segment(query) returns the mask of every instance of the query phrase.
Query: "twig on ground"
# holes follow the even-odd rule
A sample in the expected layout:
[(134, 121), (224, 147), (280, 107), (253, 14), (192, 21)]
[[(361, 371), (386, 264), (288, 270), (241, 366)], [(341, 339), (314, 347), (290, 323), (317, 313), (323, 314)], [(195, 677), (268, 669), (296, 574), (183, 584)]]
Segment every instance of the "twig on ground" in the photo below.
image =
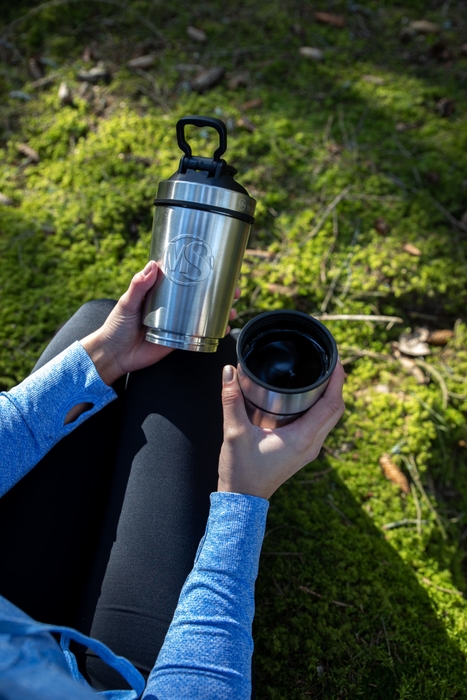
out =
[(325, 499), (324, 499), (327, 504), (341, 516), (348, 525), (353, 526), (353, 524), (343, 511), (338, 508), (332, 501), (330, 496), (329, 496)]
[(401, 455), (405, 462), (413, 480), (429, 509), (433, 515), (436, 521), (442, 536), (443, 540), (447, 541), (447, 534), (440, 517), (437, 511), (431, 502), (423, 486), (416, 464), (415, 459), (412, 455), (408, 458), (403, 455)]
[(463, 596), (464, 594), (460, 591), (439, 586), (430, 581), (427, 577), (422, 577), (422, 581), (427, 585), (428, 585), (442, 592), (450, 594), (455, 595)]
[[(349, 291), (351, 286), (352, 274), (351, 261), (354, 255), (355, 251), (355, 247), (358, 241), (360, 234), (360, 220), (355, 228), (352, 239), (349, 253), (348, 253), (346, 261), (343, 267), (347, 270), (347, 279), (345, 283), (344, 287), (340, 295), (339, 294), (339, 299), (345, 298)], [(327, 309), (322, 309), (323, 312)]]
[(448, 430), (445, 419), (430, 406), (414, 392), (409, 392), (411, 396), (413, 396), (433, 417), (437, 419), (441, 425), (434, 423), (438, 430), (439, 429), (443, 430), (447, 432)]
[(396, 316), (375, 315), (367, 314), (331, 314), (323, 313), (313, 317), (323, 321), (339, 321), (337, 320), (356, 321), (381, 322), (389, 323), (388, 330), (396, 323), (403, 323), (403, 319)]
[(325, 284), (326, 282), (326, 264), (334, 250), (337, 240), (339, 232), (338, 219), (337, 211), (335, 208), (332, 213), (333, 217), (333, 240), (327, 251), (325, 256), (322, 258), (320, 266), (320, 278), (322, 283)]
[[(367, 357), (388, 362), (392, 364), (397, 364), (397, 360), (391, 355), (357, 348), (347, 347), (341, 347), (340, 350), (341, 357), (341, 361), (342, 365), (348, 364), (354, 360), (363, 357)], [(342, 357), (347, 353), (353, 357)]]
[(169, 111), (169, 107), (163, 95), (159, 85), (155, 78), (148, 72), (140, 68), (135, 69), (136, 73), (145, 79), (151, 84), (153, 88), (153, 92), (140, 85), (138, 87), (143, 94), (145, 94), (157, 105), (163, 108), (167, 112)]
[(383, 530), (390, 530), (413, 525), (419, 526), (417, 525), (421, 524), (428, 524), (428, 520), (411, 519), (405, 518), (398, 521), (391, 522), (384, 525), (382, 527)]
[(333, 467), (317, 472), (313, 474), (313, 478), (309, 479), (302, 480), (298, 480), (298, 483), (303, 484), (313, 484), (317, 481), (323, 476), (327, 474), (332, 471), (333, 471)]
[(343, 263), (334, 276), (324, 300), (320, 308), (320, 312), (325, 312), (327, 307), (333, 296), (339, 279), (345, 268), (348, 270), (348, 277), (346, 285), (342, 295), (344, 296), (348, 291), (350, 277), (350, 273), (349, 269), (351, 260), (354, 254), (354, 247), (358, 239), (360, 232), (359, 224), (357, 225), (354, 231), (349, 251)]
[(389, 640), (386, 629), (384, 618), (381, 615), (381, 618), (383, 626), (384, 634), (386, 641), (388, 654), (390, 659), (391, 659), (391, 665), (394, 676), (396, 677), (396, 675), (394, 665), (394, 661), (391, 652)]
[[(312, 590), (305, 586), (299, 586), (299, 589), (308, 594), (313, 595), (321, 599), (323, 599), (323, 595), (316, 592)], [(351, 607), (351, 608), (355, 607), (354, 605), (341, 602), (341, 601), (332, 600), (328, 602), (341, 607)]]
[(327, 453), (331, 456), (339, 461), (345, 461), (337, 454), (336, 454), (334, 450), (325, 444), (323, 444), (321, 448), (321, 449)]
[(449, 213), (432, 195), (431, 200), (435, 207), (446, 217), (449, 222), (459, 229), (466, 233), (467, 233), (467, 226), (462, 222), (458, 220)]
[(309, 234), (301, 241), (300, 245), (303, 245), (312, 238), (317, 235), (324, 223), (328, 217), (339, 203), (345, 197), (352, 187), (351, 183), (345, 187), (332, 201), (325, 209), (323, 213), (318, 221)]
[(411, 482), (410, 486), (412, 497), (413, 497), (417, 513), (417, 531), (418, 535), (421, 535), (421, 526), (422, 522), (421, 513), (421, 509), (415, 485)]
[(322, 141), (325, 146), (327, 142), (328, 142), (332, 125), (334, 119), (334, 115), (332, 113), (328, 118), (326, 123), (324, 133), (323, 131), (323, 136)]
[(442, 397), (442, 402), (443, 408), (447, 408), (449, 400), (449, 393), (445, 382), (442, 376), (435, 368), (430, 365), (425, 361), (421, 359), (415, 359), (413, 362), (421, 368), (426, 370), (439, 384), (441, 389)]
[(448, 391), (448, 396), (451, 398), (463, 400), (467, 399), (467, 395), (465, 394), (459, 394), (454, 392)]

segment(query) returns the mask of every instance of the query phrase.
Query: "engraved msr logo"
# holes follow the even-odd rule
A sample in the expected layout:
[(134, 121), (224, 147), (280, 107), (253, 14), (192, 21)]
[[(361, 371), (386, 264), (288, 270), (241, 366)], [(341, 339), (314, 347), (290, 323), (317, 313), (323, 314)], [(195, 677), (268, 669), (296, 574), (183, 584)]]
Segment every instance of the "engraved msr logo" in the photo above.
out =
[(167, 247), (164, 256), (164, 270), (167, 277), (172, 281), (180, 285), (195, 285), (205, 280), (210, 274), (213, 268), (214, 260), (210, 246), (203, 240), (197, 236), (189, 235), (181, 235), (172, 240)]

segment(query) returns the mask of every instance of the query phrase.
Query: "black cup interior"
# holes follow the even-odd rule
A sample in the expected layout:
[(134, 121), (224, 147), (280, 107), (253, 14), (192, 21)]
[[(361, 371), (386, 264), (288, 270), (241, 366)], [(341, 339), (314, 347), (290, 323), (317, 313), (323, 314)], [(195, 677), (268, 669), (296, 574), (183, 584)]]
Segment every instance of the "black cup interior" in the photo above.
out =
[(245, 326), (239, 339), (239, 360), (257, 382), (273, 388), (289, 390), (297, 390), (312, 386), (328, 373), (335, 351), (335, 344), (331, 335), (323, 325), (305, 314), (298, 312), (284, 312), (269, 312), (258, 317)]

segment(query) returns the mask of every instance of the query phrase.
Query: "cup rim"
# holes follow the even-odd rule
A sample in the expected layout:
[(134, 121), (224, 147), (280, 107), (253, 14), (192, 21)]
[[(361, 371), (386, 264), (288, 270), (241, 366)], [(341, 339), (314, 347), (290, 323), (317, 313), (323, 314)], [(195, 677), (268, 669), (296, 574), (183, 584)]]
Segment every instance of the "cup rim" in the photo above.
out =
[[(287, 395), (305, 394), (319, 387), (329, 379), (336, 366), (338, 358), (337, 346), (333, 336), (327, 327), (317, 319), (310, 315), (303, 312), (292, 310), (273, 310), (258, 315), (249, 321), (242, 329), (237, 339), (237, 358), (243, 372), (254, 384), (270, 392)], [(252, 328), (258, 324), (260, 328), (269, 326), (273, 329), (275, 322), (292, 318), (309, 326), (320, 334), (320, 341), (324, 338), (328, 346), (326, 350), (330, 359), (329, 366), (325, 373), (316, 381), (312, 384), (297, 388), (281, 388), (267, 383), (255, 376), (246, 365), (243, 358), (243, 347)]]

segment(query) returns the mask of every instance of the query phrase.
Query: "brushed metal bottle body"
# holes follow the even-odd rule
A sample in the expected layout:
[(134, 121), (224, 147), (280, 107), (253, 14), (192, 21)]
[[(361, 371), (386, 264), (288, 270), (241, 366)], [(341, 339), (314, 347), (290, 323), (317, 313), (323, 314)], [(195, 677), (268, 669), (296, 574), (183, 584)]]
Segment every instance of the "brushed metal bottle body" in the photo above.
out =
[[(179, 120), (177, 124), (178, 145), (185, 155), (181, 159), (178, 171), (169, 179), (161, 182), (158, 187), (150, 253), (150, 259), (155, 260), (161, 271), (153, 288), (147, 295), (142, 322), (148, 327), (146, 341), (179, 349), (215, 353), (220, 339), (224, 336), (255, 209), (256, 202), (234, 178), (237, 171), (220, 158), (227, 146), (226, 128), (222, 121), (209, 117), (189, 116)], [(219, 136), (219, 145), (212, 158), (193, 156), (183, 130), (188, 125), (214, 128)]]
[(250, 230), (250, 225), (243, 221), (217, 213), (175, 206), (158, 206), (155, 212), (150, 257), (157, 262), (162, 272), (146, 300), (143, 323), (148, 327), (146, 339), (155, 343), (192, 351), (215, 352), (220, 338), (224, 336)]

